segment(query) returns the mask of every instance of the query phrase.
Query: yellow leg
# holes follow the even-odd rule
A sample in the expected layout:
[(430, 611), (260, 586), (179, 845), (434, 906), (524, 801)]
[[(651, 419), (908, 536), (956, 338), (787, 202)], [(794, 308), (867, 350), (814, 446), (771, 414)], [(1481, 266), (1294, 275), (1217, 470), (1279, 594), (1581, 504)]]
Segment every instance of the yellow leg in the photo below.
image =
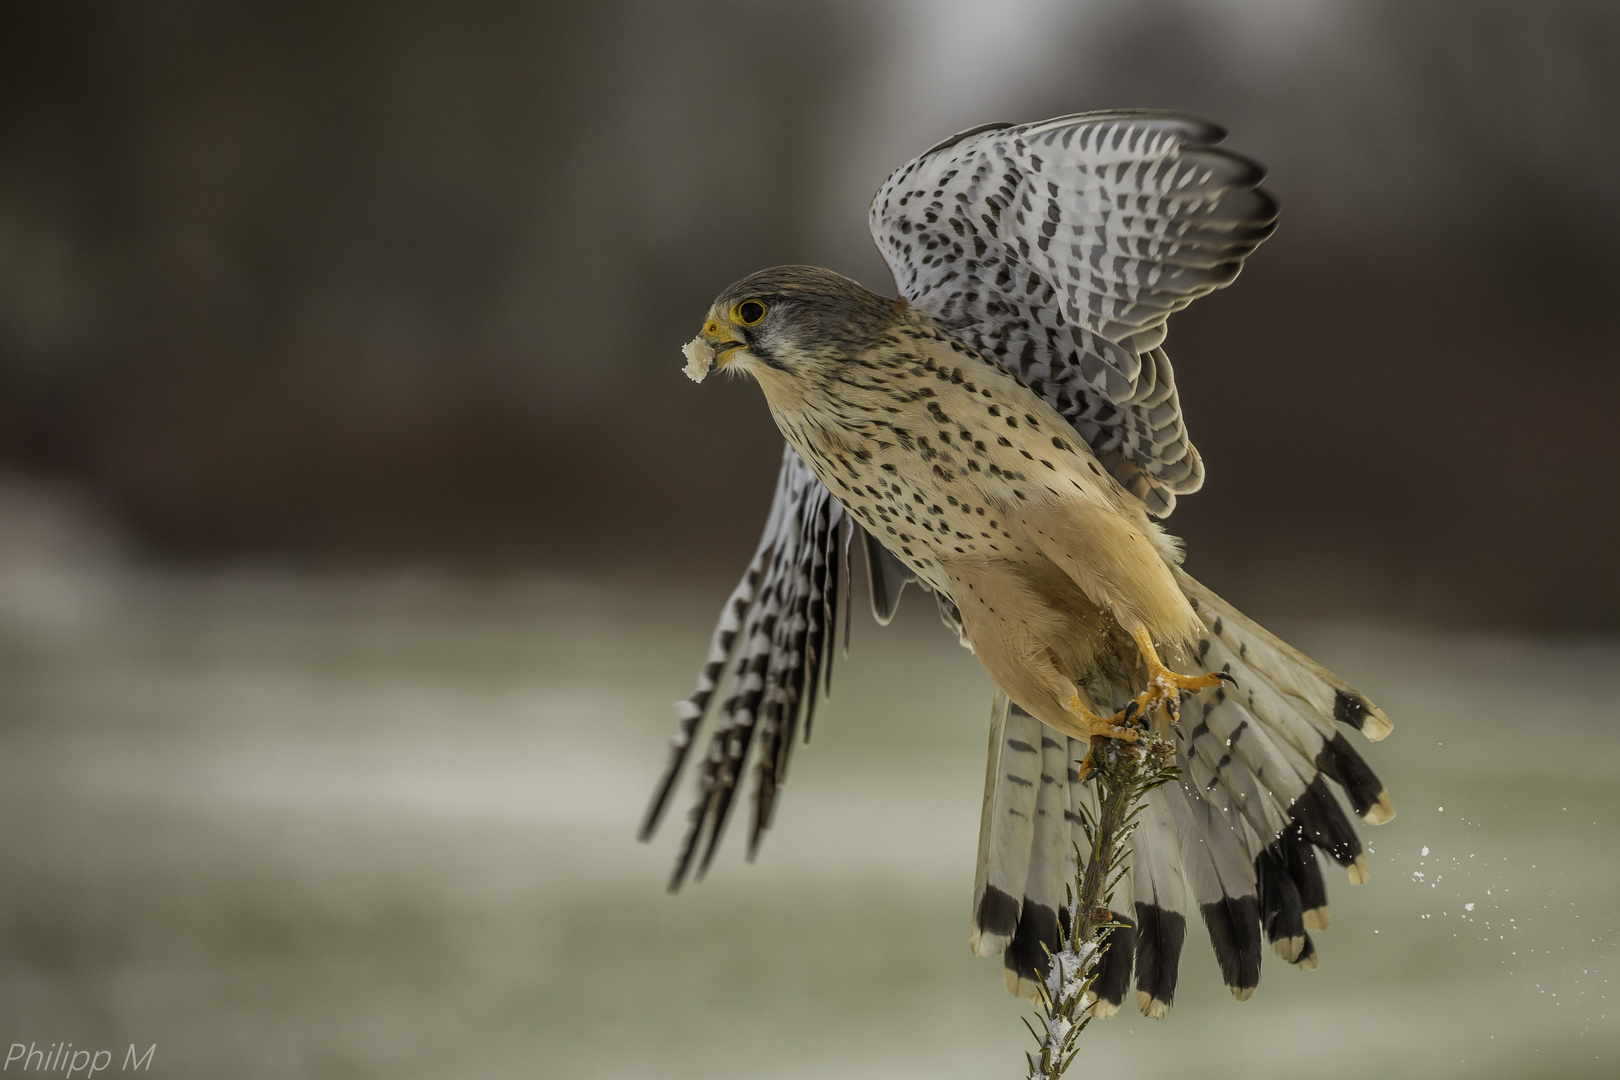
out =
[(1151, 638), (1146, 630), (1138, 629), (1132, 633), (1148, 668), (1148, 686), (1115, 720), (1145, 717), (1155, 708), (1162, 708), (1172, 723), (1179, 721), (1180, 694), (1184, 691), (1195, 691), (1228, 682), (1235, 686), (1237, 681), (1227, 672), (1213, 672), (1198, 676), (1184, 676), (1171, 671), (1159, 659)]
[(1076, 695), (1071, 695), (1067, 709), (1080, 719), (1088, 734), (1088, 751), (1079, 768), (1079, 776), (1082, 781), (1089, 777), (1092, 767), (1091, 741), (1098, 737), (1115, 738), (1130, 742), (1137, 741), (1140, 732), (1116, 722), (1120, 717), (1106, 718), (1093, 713)]

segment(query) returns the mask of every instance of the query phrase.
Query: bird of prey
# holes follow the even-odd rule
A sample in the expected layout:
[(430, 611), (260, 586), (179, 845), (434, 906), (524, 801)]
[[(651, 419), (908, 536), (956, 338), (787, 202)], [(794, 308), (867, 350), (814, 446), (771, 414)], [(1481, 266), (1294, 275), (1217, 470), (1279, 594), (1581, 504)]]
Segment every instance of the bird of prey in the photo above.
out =
[(752, 749), (757, 746), (750, 856), (774, 816), (792, 748), (828, 684), (841, 614), (847, 639), (851, 546), (865, 553), (874, 616), (886, 623), (908, 581), (932, 592), (946, 621), (996, 684), (970, 935), (974, 953), (1003, 956), (1008, 989), (1032, 998), (1058, 936), (1065, 885), (1073, 879), (1082, 809), (1096, 806), (1086, 758), (1092, 737), (1135, 739), (1147, 725), (1173, 740), (1181, 778), (1149, 793), (1113, 909), (1120, 925), (1100, 965), (1094, 1013), (1116, 1013), (1134, 976), (1141, 1012), (1161, 1018), (1173, 1002), (1190, 894), (1210, 934), (1226, 985), (1242, 1001), (1258, 986), (1264, 938), (1290, 964), (1314, 970), (1319, 960), (1310, 934), (1330, 921), (1318, 849), (1362, 883), (1368, 872), (1361, 842), (1326, 781), (1339, 784), (1362, 821), (1380, 825), (1395, 814), (1388, 793), (1336, 724), (1381, 740), (1392, 724), (1367, 698), (1245, 617), (1182, 570), (1180, 544), (1157, 524), (1203, 482), (1203, 462), (1189, 440), (1164, 342), (1169, 315), (1235, 279), (1246, 257), (1275, 229), (1276, 209), (1255, 163), (1219, 147), (1222, 129), (1182, 114), (1127, 110), (973, 128), (931, 149), (893, 172), (871, 203), (870, 227), (901, 294), (888, 299), (828, 270), (792, 265), (756, 272), (721, 292), (685, 353), (695, 380), (714, 368), (755, 378), (787, 443), (774, 502), (757, 551), (726, 605), (641, 830), (645, 839), (658, 824), (706, 715), (717, 716), (671, 888), (712, 859)]

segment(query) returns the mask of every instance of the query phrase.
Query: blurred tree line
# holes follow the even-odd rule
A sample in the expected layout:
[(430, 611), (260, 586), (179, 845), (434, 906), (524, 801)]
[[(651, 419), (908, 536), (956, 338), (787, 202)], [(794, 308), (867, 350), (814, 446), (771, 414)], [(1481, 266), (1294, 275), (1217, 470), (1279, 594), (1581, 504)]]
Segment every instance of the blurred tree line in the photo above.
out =
[[(1025, 21), (951, 4), (609, 0), (596, 4), (394, 2), (209, 5), (198, 0), (25, 3), (0, 6), (0, 466), (87, 489), (149, 557), (172, 560), (271, 558), (301, 563), (400, 563), (730, 573), (756, 538), (781, 443), (752, 387), (687, 385), (677, 351), (718, 289), (750, 270), (780, 262), (822, 262), (886, 291), (891, 283), (865, 238), (863, 201), (889, 168), (962, 126), (1127, 104), (1191, 109), (1227, 125), (1232, 147), (1269, 165), (1283, 225), (1234, 287), (1176, 317), (1168, 343), (1210, 481), (1170, 522), (1190, 543), (1194, 571), (1263, 609), (1581, 628), (1619, 627), (1615, 326), (1620, 10), (1610, 3), (1106, 0), (1080, 5), (1024, 0)], [(975, 41), (1015, 56), (1025, 35), (1036, 61), (1003, 82), (973, 68)], [(988, 87), (972, 112), (939, 89), (972, 77)]]

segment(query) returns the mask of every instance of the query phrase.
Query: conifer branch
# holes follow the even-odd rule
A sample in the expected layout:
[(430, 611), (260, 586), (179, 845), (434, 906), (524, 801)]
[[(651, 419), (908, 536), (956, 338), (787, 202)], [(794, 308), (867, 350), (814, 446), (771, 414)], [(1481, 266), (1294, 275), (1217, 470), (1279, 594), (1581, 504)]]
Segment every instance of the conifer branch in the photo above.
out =
[(1091, 742), (1092, 784), (1096, 785), (1098, 809), (1095, 819), (1082, 810), (1082, 824), (1091, 848), (1079, 861), (1076, 883), (1068, 890), (1067, 920), (1060, 920), (1058, 953), (1050, 954), (1049, 970), (1041, 988), (1041, 1023), (1026, 1023), (1037, 1042), (1036, 1051), (1026, 1053), (1029, 1080), (1057, 1080), (1074, 1060), (1078, 1036), (1090, 1022), (1095, 963), (1107, 946), (1107, 937), (1116, 926), (1108, 906), (1116, 882), (1125, 870), (1119, 857), (1139, 817), (1142, 798), (1148, 791), (1177, 777), (1172, 743), (1146, 732), (1135, 743), (1095, 736)]

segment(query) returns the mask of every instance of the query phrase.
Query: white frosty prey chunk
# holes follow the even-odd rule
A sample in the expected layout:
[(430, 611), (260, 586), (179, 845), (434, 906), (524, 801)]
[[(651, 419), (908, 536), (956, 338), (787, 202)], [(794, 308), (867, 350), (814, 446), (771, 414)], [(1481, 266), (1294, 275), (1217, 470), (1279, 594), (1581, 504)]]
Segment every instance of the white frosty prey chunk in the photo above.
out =
[(699, 335), (683, 346), (683, 353), (688, 361), (684, 369), (686, 375), (696, 382), (701, 383), (710, 370), (715, 358), (715, 349)]

